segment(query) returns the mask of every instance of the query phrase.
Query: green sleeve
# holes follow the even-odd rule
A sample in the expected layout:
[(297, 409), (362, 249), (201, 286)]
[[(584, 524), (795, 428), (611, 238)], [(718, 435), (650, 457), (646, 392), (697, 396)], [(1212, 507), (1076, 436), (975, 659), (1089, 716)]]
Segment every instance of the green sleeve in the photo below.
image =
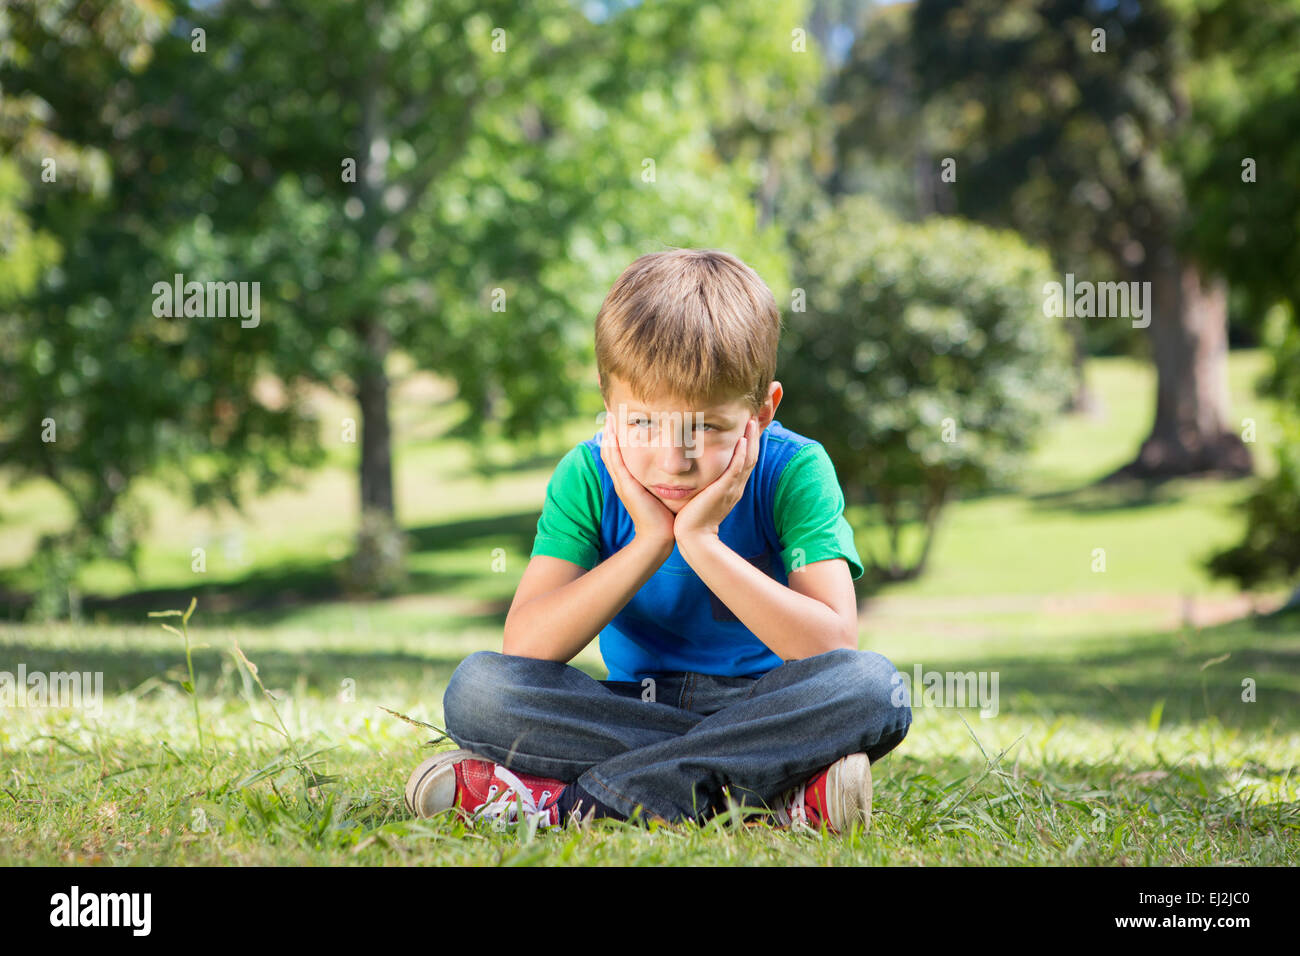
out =
[(838, 557), (848, 561), (853, 581), (861, 577), (865, 571), (855, 545), (853, 531), (843, 514), (845, 502), (833, 465), (823, 446), (814, 442), (797, 452), (786, 464), (776, 489), (774, 521), (783, 548), (781, 555), (787, 574), (791, 573), (796, 549), (802, 549), (802, 565)]
[(539, 521), (532, 555), (546, 555), (566, 560), (589, 570), (599, 562), (599, 531), (603, 506), (603, 494), (595, 463), (586, 445), (580, 444), (569, 451), (559, 462), (548, 484), (543, 510)]

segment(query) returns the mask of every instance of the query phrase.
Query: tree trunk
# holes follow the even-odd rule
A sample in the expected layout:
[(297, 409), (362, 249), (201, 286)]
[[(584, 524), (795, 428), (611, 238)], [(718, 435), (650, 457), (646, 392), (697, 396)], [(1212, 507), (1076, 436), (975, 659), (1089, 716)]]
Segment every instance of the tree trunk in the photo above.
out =
[(765, 166), (765, 173), (763, 181), (759, 188), (757, 197), (758, 213), (758, 229), (764, 229), (775, 217), (775, 204), (780, 182), (779, 160), (773, 149), (769, 143), (764, 150)]
[(389, 384), (383, 364), (391, 348), (391, 339), (382, 322), (368, 318), (359, 323), (358, 328), (365, 352), (358, 378), (358, 398), (362, 420), (361, 428), (360, 495), (363, 516), (367, 511), (378, 510), (391, 519), (394, 515), (389, 408)]
[(1102, 404), (1095, 392), (1088, 387), (1086, 379), (1087, 343), (1082, 319), (1076, 318), (1066, 320), (1066, 329), (1071, 338), (1073, 347), (1073, 360), (1074, 388), (1066, 403), (1064, 411), (1071, 414), (1079, 414), (1094, 418), (1102, 417), (1103, 411)]
[[(367, 512), (378, 511), (390, 519), (394, 518), (389, 411), (389, 385), (384, 364), (393, 344), (391, 334), (382, 319), (368, 314), (356, 319), (355, 328), (360, 348), (356, 385), (361, 417), (360, 503), (362, 528), (366, 525)], [(357, 191), (362, 203), (364, 217), (360, 225), (364, 238), (363, 255), (377, 257), (393, 244), (394, 230), (382, 226), (381, 202), (387, 185), (384, 162), (376, 158), (387, 146), (379, 97), (381, 84), (386, 68), (386, 58), (381, 54), (368, 72), (361, 97), (362, 107), (360, 137), (363, 148), (358, 173)], [(382, 20), (382, 3), (368, 2), (364, 9), (368, 29), (378, 30)]]
[(1181, 259), (1171, 247), (1158, 248), (1142, 278), (1151, 282), (1149, 302), (1149, 334), (1157, 376), (1157, 398), (1154, 424), (1136, 459), (1108, 477), (1156, 479), (1211, 473), (1239, 476), (1253, 473), (1252, 457), (1236, 430), (1229, 426), (1227, 381), (1227, 285), (1218, 278), (1206, 282), (1195, 264)]

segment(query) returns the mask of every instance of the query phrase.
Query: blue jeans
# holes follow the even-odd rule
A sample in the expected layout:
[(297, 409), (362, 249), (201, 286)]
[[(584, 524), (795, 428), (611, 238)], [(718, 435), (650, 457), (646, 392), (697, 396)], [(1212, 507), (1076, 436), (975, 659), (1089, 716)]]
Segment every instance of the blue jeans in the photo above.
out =
[(578, 784), (598, 799), (629, 817), (639, 805), (643, 816), (656, 815), (671, 821), (703, 820), (726, 808), (725, 785), (735, 804), (770, 807), (775, 798), (850, 753), (865, 752), (873, 763), (901, 743), (912, 721), (907, 682), (894, 679), (896, 668), (882, 654), (839, 648), (810, 658), (788, 661), (758, 678), (717, 676), (688, 672), (655, 677), (652, 701), (640, 683), (600, 681), (567, 664), (484, 651), (471, 654), (455, 669), (444, 697), (445, 729), (459, 746), (511, 769)]

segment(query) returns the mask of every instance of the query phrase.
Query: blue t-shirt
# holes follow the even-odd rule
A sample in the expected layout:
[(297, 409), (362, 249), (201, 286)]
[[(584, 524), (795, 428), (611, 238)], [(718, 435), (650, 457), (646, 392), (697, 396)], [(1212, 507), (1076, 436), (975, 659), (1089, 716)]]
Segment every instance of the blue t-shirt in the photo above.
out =
[[(792, 569), (833, 557), (847, 560), (854, 581), (864, 574), (851, 529), (843, 515), (844, 499), (832, 464), (822, 444), (789, 430), (774, 420), (761, 433), (759, 454), (742, 497), (719, 526), (720, 540), (786, 587)], [(599, 634), (599, 647), (612, 681), (629, 681), (686, 671), (716, 675), (758, 677), (782, 663), (704, 584), (674, 546), (672, 554)], [(599, 432), (564, 455), (550, 481), (532, 552), (567, 560), (589, 570), (633, 541), (635, 529), (601, 458)]]

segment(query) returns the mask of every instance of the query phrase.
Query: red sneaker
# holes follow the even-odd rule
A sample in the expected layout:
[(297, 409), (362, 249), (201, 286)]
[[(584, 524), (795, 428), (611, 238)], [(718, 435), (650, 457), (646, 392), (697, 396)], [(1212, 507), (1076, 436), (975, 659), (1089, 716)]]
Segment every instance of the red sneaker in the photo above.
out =
[(779, 825), (818, 830), (824, 823), (830, 832), (838, 834), (847, 830), (856, 822), (862, 822), (869, 829), (872, 795), (872, 782), (869, 759), (864, 752), (843, 757), (804, 783), (780, 796), (775, 806), (775, 817)]
[(558, 799), (566, 784), (562, 781), (513, 771), (480, 757), (467, 750), (457, 749), (438, 753), (426, 760), (414, 770), (408, 779), (405, 790), (406, 806), (418, 817), (427, 818), (454, 806), (472, 818), (488, 818), (506, 822), (516, 822), (520, 809), (541, 828), (560, 825)]

